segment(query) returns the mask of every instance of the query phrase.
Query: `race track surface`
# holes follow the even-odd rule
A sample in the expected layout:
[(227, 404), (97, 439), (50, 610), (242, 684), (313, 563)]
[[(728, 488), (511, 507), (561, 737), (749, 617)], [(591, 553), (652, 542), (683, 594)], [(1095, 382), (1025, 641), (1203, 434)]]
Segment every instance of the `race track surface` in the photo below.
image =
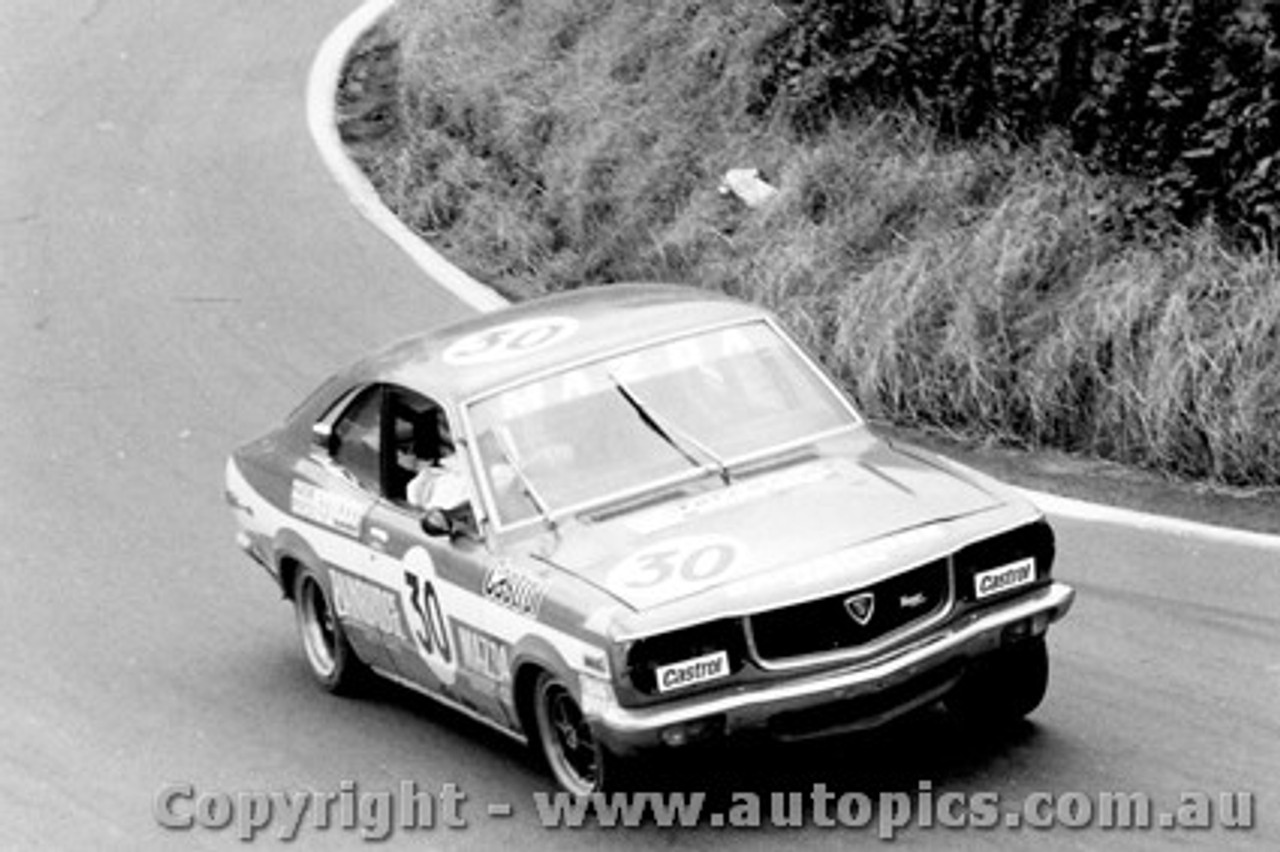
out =
[[(406, 779), (429, 791), (452, 782), (464, 793), (468, 828), (395, 832), (386, 846), (397, 848), (865, 848), (878, 842), (872, 831), (814, 827), (735, 830), (544, 831), (530, 798), (549, 784), (517, 746), (395, 687), (359, 700), (332, 699), (311, 685), (298, 654), (290, 611), (235, 546), (221, 491), (222, 462), (231, 446), (264, 430), (328, 373), (373, 345), (466, 313), (355, 213), (320, 162), (306, 128), (303, 93), (314, 49), (355, 4), (336, 0), (201, 3), (6, 0), (0, 14), (0, 447), (0, 849), (243, 848), (233, 830), (165, 831), (153, 817), (153, 801), (166, 784), (190, 783), (196, 791), (395, 789)], [(906, 829), (897, 843), (913, 848), (1280, 848), (1280, 572), (1275, 553), (1060, 519), (1059, 574), (1080, 590), (1076, 610), (1052, 635), (1054, 674), (1048, 700), (1030, 722), (986, 741), (967, 736), (941, 713), (925, 713), (885, 731), (796, 749), (742, 748), (657, 772), (672, 789), (807, 791), (820, 781), (834, 792), (995, 791), (1009, 801), (1037, 792), (1142, 792), (1167, 807), (1184, 791), (1254, 792), (1258, 827), (1250, 832)], [(361, 846), (357, 831), (304, 827), (299, 849)], [(511, 816), (487, 817), (485, 805), (510, 802)]]

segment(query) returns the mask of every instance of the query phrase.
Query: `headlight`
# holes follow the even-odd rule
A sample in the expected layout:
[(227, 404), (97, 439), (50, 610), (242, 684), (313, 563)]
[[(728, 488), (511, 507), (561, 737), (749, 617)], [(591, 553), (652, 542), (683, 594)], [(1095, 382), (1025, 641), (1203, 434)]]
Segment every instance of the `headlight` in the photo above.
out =
[(745, 643), (740, 620), (730, 619), (708, 623), (632, 641), (625, 649), (625, 667), (623, 675), (638, 692), (648, 695), (676, 692), (731, 675), (741, 668), (745, 654)]
[(955, 554), (954, 561), (959, 598), (970, 601), (986, 601), (1008, 591), (1041, 584), (1049, 579), (1055, 552), (1054, 534), (1047, 521), (1039, 520), (967, 546)]

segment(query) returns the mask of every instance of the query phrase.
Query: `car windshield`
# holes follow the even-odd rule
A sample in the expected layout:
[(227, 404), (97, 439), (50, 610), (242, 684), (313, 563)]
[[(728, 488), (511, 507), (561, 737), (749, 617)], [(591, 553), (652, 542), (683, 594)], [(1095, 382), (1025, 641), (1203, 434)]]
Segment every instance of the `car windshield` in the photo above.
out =
[(502, 525), (627, 496), (701, 472), (720, 474), (728, 482), (733, 463), (858, 423), (856, 417), (806, 360), (768, 322), (754, 321), (682, 337), (575, 367), (472, 402), (468, 410), (482, 469)]

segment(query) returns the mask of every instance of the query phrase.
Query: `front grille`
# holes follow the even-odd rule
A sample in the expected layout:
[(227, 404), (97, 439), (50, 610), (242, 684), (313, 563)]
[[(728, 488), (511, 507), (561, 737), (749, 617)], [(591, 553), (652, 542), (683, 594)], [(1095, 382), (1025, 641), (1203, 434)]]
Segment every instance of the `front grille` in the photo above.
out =
[(748, 617), (748, 628), (757, 656), (764, 662), (780, 662), (857, 650), (930, 620), (948, 607), (952, 595), (948, 560), (939, 559), (876, 583), (812, 601), (771, 610)]

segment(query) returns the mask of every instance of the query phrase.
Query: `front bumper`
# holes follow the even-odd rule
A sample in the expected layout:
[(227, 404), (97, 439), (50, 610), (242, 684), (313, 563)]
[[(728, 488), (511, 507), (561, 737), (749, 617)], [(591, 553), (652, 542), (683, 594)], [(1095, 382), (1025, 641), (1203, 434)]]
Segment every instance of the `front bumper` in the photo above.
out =
[(585, 708), (599, 739), (616, 754), (626, 754), (709, 735), (731, 735), (742, 731), (765, 730), (783, 739), (873, 727), (943, 696), (959, 680), (967, 661), (994, 651), (1009, 640), (1009, 631), (1023, 628), (1035, 635), (1066, 614), (1074, 601), (1074, 589), (1055, 581), (1040, 590), (993, 609), (988, 609), (954, 620), (879, 661), (867, 661), (725, 693), (716, 693), (654, 708), (624, 708), (611, 701)]

